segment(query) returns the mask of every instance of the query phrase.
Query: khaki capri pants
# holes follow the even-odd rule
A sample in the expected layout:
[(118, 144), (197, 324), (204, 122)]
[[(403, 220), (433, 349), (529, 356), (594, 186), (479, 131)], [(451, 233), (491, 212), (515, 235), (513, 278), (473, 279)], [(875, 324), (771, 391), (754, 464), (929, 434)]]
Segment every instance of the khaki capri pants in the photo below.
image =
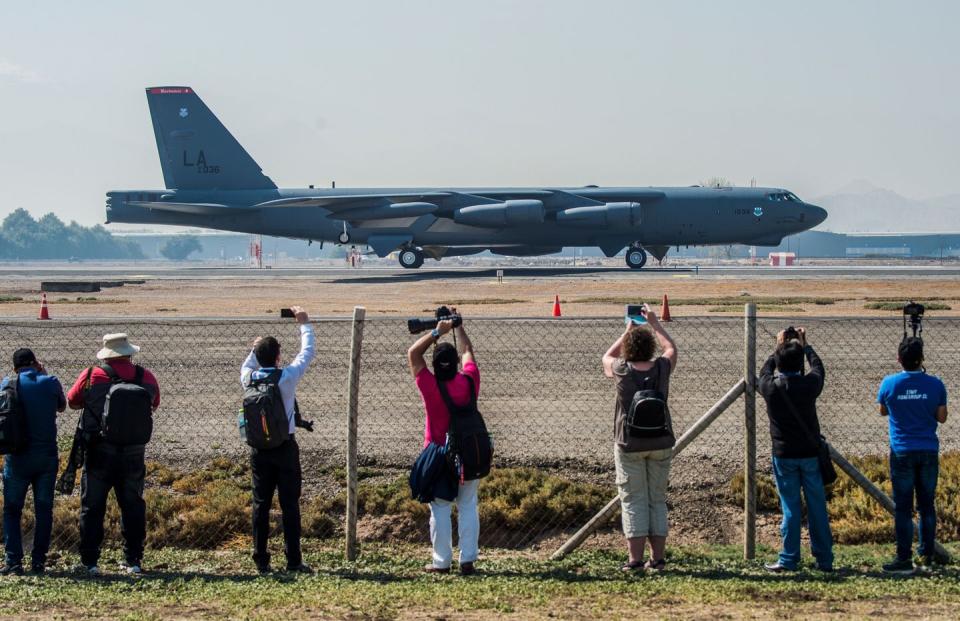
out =
[(616, 481), (621, 502), (622, 523), (624, 534), (627, 538), (654, 536), (668, 536), (668, 522), (666, 498), (669, 474), (672, 458), (672, 449), (667, 449), (637, 452), (625, 452), (616, 444), (614, 450), (616, 473)]

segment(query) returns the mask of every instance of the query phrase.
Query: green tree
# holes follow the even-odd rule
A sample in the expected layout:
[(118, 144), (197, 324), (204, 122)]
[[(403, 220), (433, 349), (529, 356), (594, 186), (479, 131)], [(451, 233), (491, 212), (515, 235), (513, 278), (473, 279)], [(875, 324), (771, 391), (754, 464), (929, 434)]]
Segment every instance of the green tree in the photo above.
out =
[(170, 260), (179, 261), (185, 260), (191, 253), (203, 251), (203, 247), (197, 237), (192, 235), (178, 235), (168, 240), (160, 250), (160, 253), (166, 258)]
[(135, 242), (116, 238), (102, 226), (84, 227), (72, 221), (68, 226), (53, 213), (46, 214), (37, 221), (22, 207), (9, 214), (0, 226), (0, 258), (32, 260), (79, 258), (102, 259), (136, 259), (143, 258), (142, 248)]

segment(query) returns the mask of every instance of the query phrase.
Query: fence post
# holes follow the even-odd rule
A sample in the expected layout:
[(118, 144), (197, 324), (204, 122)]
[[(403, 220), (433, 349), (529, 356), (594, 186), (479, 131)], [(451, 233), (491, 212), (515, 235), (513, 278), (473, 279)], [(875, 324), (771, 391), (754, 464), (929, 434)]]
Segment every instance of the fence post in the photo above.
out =
[(746, 560), (755, 558), (756, 536), (756, 369), (756, 305), (748, 302), (745, 306), (744, 325), (744, 379), (745, 383), (744, 400), (745, 417), (744, 486), (744, 528), (743, 553)]
[(350, 358), (347, 387), (347, 452), (346, 465), (347, 491), (345, 527), (345, 548), (346, 558), (352, 562), (358, 557), (357, 534), (357, 502), (358, 468), (357, 454), (358, 442), (358, 414), (360, 379), (361, 354), (365, 314), (365, 308), (361, 306), (354, 307)]

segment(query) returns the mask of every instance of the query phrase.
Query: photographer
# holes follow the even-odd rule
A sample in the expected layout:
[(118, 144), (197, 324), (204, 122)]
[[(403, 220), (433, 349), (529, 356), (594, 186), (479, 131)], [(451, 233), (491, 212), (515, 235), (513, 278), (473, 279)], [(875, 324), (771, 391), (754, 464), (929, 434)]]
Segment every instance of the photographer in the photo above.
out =
[(913, 503), (915, 494), (919, 515), (918, 552), (925, 567), (931, 566), (935, 559), (935, 543), (936, 524), (935, 497), (939, 468), (937, 427), (947, 420), (947, 391), (939, 377), (927, 374), (923, 366), (924, 358), (923, 341), (916, 337), (905, 337), (898, 348), (898, 360), (902, 368), (902, 372), (885, 377), (880, 385), (877, 398), (881, 416), (888, 416), (890, 444), (890, 471), (895, 507), (896, 559), (883, 566), (884, 572), (906, 574), (914, 572), (912, 554), (913, 528)]
[[(423, 401), (426, 416), (424, 438), (424, 448), (431, 444), (444, 446), (451, 426), (451, 414), (444, 391), (453, 405), (474, 404), (479, 394), (480, 376), (472, 344), (454, 307), (448, 310), (454, 318), (440, 320), (431, 332), (420, 337), (408, 350), (409, 366)], [(460, 480), (455, 500), (458, 509), (459, 563), (461, 575), (475, 574), (474, 564), (477, 559), (479, 531), (478, 494), (479, 479)], [(430, 503), (430, 530), (434, 561), (424, 569), (429, 573), (449, 573), (453, 559), (451, 517), (452, 501), (435, 498)], [(439, 342), (442, 337), (453, 330), (458, 347), (448, 342)], [(425, 362), (425, 353), (433, 344), (432, 373)], [(462, 371), (458, 372), (458, 364), (463, 361)], [(439, 319), (444, 313), (438, 312)]]
[[(645, 325), (638, 325), (629, 317), (626, 331), (611, 345), (602, 358), (604, 376), (615, 380), (617, 395), (615, 410), (615, 441), (614, 452), (617, 482), (622, 508), (622, 524), (628, 546), (629, 558), (622, 571), (662, 570), (666, 567), (665, 548), (668, 525), (666, 497), (669, 473), (675, 441), (667, 401), (670, 376), (677, 363), (677, 347), (651, 308), (644, 303), (641, 313)], [(651, 550), (651, 560), (643, 561), (647, 539)], [(655, 358), (658, 343), (663, 352)]]
[[(758, 390), (766, 401), (773, 452), (773, 468), (783, 516), (781, 527), (782, 548), (777, 562), (765, 565), (766, 570), (776, 573), (797, 570), (801, 556), (801, 490), (806, 500), (812, 552), (821, 571), (829, 572), (833, 570), (832, 536), (827, 513), (825, 491), (818, 458), (821, 447), (820, 427), (816, 409), (816, 401), (822, 391), (824, 383), (824, 367), (819, 357), (808, 343), (803, 328), (788, 328), (777, 335), (777, 347), (760, 371)], [(804, 358), (810, 365), (809, 373), (804, 373)]]
[[(249, 406), (247, 392), (263, 398), (252, 407), (266, 403), (265, 417), (274, 413), (279, 414), (280, 427), (272, 430), (279, 444), (260, 444), (271, 439), (268, 431), (265, 438), (259, 435), (259, 429), (267, 429), (275, 419), (262, 419), (262, 427), (244, 424), (247, 441), (251, 446), (253, 559), (260, 574), (271, 572), (271, 557), (267, 547), (270, 530), (270, 513), (275, 490), (278, 494), (281, 511), (287, 571), (310, 574), (314, 571), (303, 562), (301, 548), (301, 523), (300, 500), (302, 488), (302, 476), (299, 447), (294, 436), (299, 418), (295, 390), (315, 356), (315, 335), (307, 314), (300, 306), (293, 306), (291, 312), (299, 326), (301, 341), (300, 351), (288, 366), (281, 367), (281, 349), (278, 340), (271, 336), (257, 338), (241, 369), (241, 385), (245, 389), (244, 414)], [(312, 430), (308, 422), (305, 428)]]

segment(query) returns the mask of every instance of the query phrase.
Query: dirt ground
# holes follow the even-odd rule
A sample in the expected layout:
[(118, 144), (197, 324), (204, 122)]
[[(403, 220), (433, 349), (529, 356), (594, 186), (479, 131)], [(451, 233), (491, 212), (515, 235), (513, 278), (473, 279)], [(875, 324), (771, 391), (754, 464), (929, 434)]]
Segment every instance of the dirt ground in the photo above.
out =
[[(144, 284), (105, 289), (97, 293), (49, 293), (50, 314), (55, 318), (94, 317), (264, 317), (275, 316), (279, 308), (299, 303), (315, 316), (348, 316), (355, 305), (363, 305), (371, 316), (424, 316), (443, 303), (457, 303), (467, 316), (550, 317), (555, 295), (561, 297), (563, 316), (620, 316), (624, 299), (660, 303), (664, 294), (677, 301), (693, 298), (726, 298), (743, 296), (825, 298), (835, 300), (833, 304), (792, 303), (778, 307), (760, 307), (763, 315), (844, 316), (892, 316), (895, 312), (864, 309), (865, 301), (879, 299), (904, 300), (942, 300), (953, 309), (934, 312), (936, 316), (960, 316), (960, 280), (951, 278), (897, 279), (747, 279), (697, 276), (687, 273), (650, 276), (642, 280), (593, 277), (508, 278), (502, 283), (483, 278), (455, 278), (412, 281), (387, 277), (360, 282), (351, 278), (345, 282), (300, 277), (199, 279), (148, 279)], [(0, 278), (0, 298), (19, 297), (23, 301), (2, 303), (0, 311), (6, 317), (29, 318), (37, 316), (40, 296), (39, 278)], [(672, 316), (740, 314), (737, 302), (727, 302), (728, 312), (716, 312), (716, 302), (703, 305), (675, 305), (670, 308)], [(595, 298), (618, 298), (598, 302)], [(92, 298), (78, 302), (77, 297)]]

